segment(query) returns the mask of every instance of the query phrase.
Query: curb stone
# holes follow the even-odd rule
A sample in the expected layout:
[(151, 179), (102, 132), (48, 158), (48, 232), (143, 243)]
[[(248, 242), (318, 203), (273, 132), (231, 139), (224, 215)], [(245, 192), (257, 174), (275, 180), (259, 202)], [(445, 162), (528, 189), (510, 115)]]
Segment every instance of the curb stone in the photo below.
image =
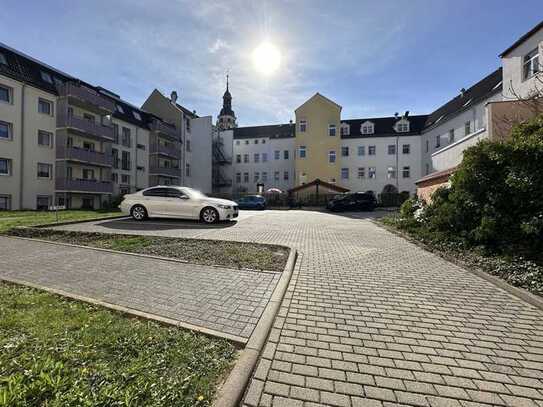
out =
[(236, 407), (241, 400), (247, 385), (258, 360), (261, 351), (265, 343), (288, 287), (294, 268), (297, 256), (296, 248), (290, 247), (290, 254), (280, 279), (277, 284), (267, 306), (261, 316), (259, 321), (234, 367), (225, 381), (218, 391), (216, 398), (212, 405), (214, 407)]

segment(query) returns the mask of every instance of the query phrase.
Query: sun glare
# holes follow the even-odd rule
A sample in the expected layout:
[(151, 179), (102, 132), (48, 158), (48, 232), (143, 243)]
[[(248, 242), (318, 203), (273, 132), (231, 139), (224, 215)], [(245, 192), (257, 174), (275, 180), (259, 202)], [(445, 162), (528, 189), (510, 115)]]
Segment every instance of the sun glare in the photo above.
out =
[(270, 75), (274, 73), (279, 67), (281, 62), (281, 56), (280, 52), (277, 47), (272, 44), (273, 43), (265, 42), (259, 45), (253, 52), (252, 56), (255, 69), (260, 73), (266, 75)]

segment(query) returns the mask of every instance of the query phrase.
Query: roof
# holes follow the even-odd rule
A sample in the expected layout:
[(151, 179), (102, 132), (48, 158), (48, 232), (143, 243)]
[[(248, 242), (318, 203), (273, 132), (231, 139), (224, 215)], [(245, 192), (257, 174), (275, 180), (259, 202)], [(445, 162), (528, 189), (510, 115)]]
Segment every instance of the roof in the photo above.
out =
[(499, 55), (502, 59), (505, 56), (520, 45), (526, 40), (534, 34), (541, 29), (543, 29), (543, 21), (541, 21), (529, 31), (523, 35), (509, 47)]
[(307, 103), (311, 100), (316, 97), (319, 97), (333, 105), (339, 108), (340, 112), (342, 108), (342, 106), (336, 103), (332, 100), (324, 96), (318, 92), (315, 93), (315, 94), (308, 99), (297, 108), (294, 110), (296, 111), (298, 110)]
[[(413, 116), (408, 116), (407, 119), (410, 125), (410, 132), (399, 133), (394, 130), (395, 123), (402, 118), (393, 116), (392, 117), (370, 118), (354, 119), (342, 120), (341, 123), (347, 123), (350, 127), (349, 135), (341, 135), (341, 139), (362, 138), (387, 137), (392, 136), (405, 136), (420, 135), (423, 129), (427, 119), (428, 115), (417, 115)], [(374, 133), (370, 134), (361, 134), (361, 125), (368, 121), (374, 123)]]
[[(0, 64), (0, 74), (29, 84), (51, 94), (58, 95), (57, 85), (63, 84), (67, 82), (77, 82), (96, 91), (104, 97), (113, 101), (117, 106), (121, 106), (122, 112), (118, 107), (112, 115), (117, 118), (143, 128), (149, 128), (149, 123), (154, 119), (162, 120), (160, 118), (133, 105), (128, 102), (123, 100), (115, 93), (99, 86), (94, 86), (77, 78), (63, 72), (8, 46), (0, 42), (0, 53), (4, 55), (8, 65)], [(52, 83), (43, 78), (42, 72), (51, 75)], [(138, 120), (134, 115), (134, 112), (138, 113), (142, 120)]]
[(323, 181), (318, 178), (310, 182), (294, 187), (288, 190), (288, 194), (316, 186), (322, 186), (328, 189), (338, 192), (342, 193), (349, 192), (350, 190), (346, 188), (330, 183)]
[(433, 127), (444, 121), (448, 120), (459, 113), (470, 108), (476, 103), (496, 93), (501, 92), (502, 88), (502, 69), (501, 67), (496, 70), (472, 86), (463, 93), (458, 95), (437, 109), (429, 115), (425, 125), (425, 129)]
[(292, 123), (288, 123), (286, 124), (270, 125), (258, 126), (242, 127), (238, 127), (233, 129), (233, 139), (242, 139), (263, 137), (276, 138), (290, 138), (295, 136), (295, 125)]
[(453, 167), (445, 170), (434, 172), (423, 177), (416, 181), (415, 182), (417, 185), (421, 183), (441, 178), (447, 177), (447, 178), (456, 171), (457, 167), (457, 166)]

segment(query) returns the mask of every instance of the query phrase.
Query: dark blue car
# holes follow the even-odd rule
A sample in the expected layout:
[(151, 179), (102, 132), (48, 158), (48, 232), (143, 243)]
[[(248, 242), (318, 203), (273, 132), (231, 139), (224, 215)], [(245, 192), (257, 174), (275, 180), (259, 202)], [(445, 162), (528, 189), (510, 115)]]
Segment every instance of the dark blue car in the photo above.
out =
[(239, 209), (249, 209), (262, 210), (266, 209), (266, 200), (263, 196), (257, 195), (250, 195), (239, 198), (236, 202), (238, 203)]

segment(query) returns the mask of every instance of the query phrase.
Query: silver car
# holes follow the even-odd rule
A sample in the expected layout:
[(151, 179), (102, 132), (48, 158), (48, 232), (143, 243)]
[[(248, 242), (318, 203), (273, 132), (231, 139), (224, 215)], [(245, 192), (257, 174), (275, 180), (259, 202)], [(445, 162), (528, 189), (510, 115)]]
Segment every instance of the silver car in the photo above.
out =
[(209, 224), (225, 220), (232, 220), (238, 216), (238, 207), (235, 202), (228, 200), (208, 197), (199, 191), (188, 187), (168, 186), (156, 186), (131, 194), (125, 195), (123, 200), (119, 206), (122, 212), (131, 216), (135, 220), (140, 221), (150, 218), (170, 218), (191, 219), (200, 220)]

